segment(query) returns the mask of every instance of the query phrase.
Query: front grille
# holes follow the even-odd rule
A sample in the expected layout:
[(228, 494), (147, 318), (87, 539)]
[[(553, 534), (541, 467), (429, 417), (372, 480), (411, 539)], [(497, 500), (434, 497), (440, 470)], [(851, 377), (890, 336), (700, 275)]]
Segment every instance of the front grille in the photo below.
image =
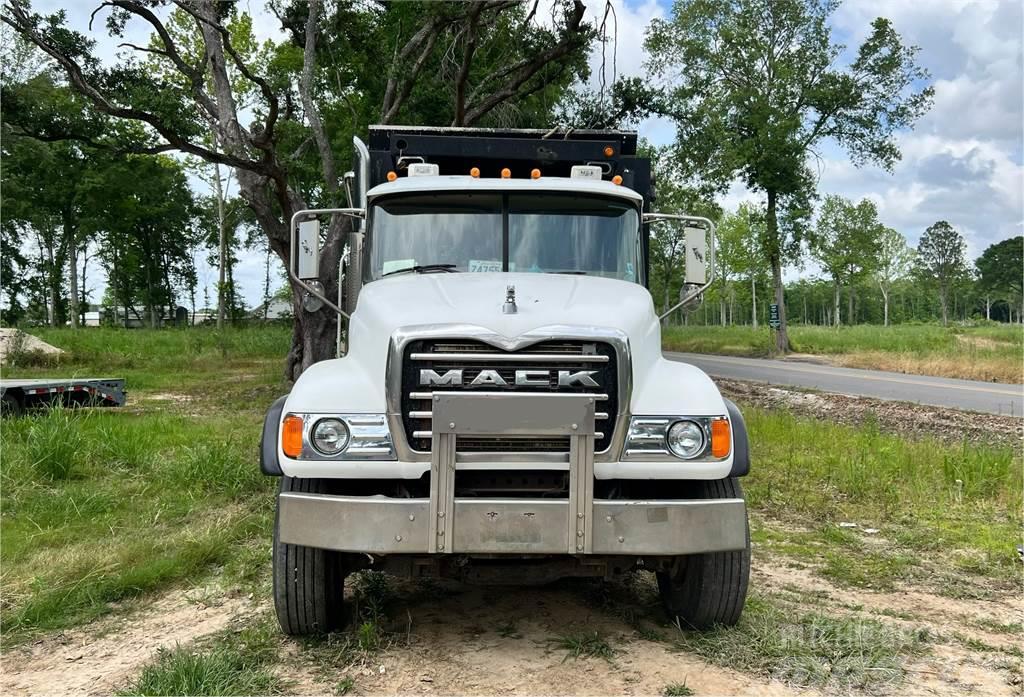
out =
[[(406, 439), (413, 451), (430, 451), (432, 395), (438, 391), (499, 391), (541, 393), (577, 393), (597, 395), (595, 451), (600, 452), (608, 448), (612, 440), (618, 406), (617, 356), (613, 346), (605, 342), (573, 340), (553, 340), (540, 342), (519, 350), (509, 352), (475, 340), (449, 339), (427, 339), (408, 342), (402, 358), (402, 395), (401, 406)], [(566, 437), (464, 437), (456, 439), (459, 452), (568, 452), (570, 440)], [(419, 385), (420, 369), (431, 369), (441, 376), (454, 369), (464, 370), (464, 385)], [(598, 386), (559, 386), (557, 376), (559, 370), (578, 371), (596, 371), (591, 376)], [(516, 386), (515, 379), (516, 370), (535, 370), (550, 371), (546, 384)], [(492, 383), (473, 386), (468, 384), (479, 370), (494, 370), (506, 385)]]

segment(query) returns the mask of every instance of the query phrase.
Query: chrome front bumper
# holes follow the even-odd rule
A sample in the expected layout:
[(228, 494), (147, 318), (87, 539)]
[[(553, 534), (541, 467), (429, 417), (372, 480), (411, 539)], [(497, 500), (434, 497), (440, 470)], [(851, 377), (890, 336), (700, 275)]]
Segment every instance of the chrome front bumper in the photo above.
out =
[(746, 545), (746, 511), (743, 499), (625, 501), (621, 500), (598, 500), (593, 502), (593, 527), (590, 551), (577, 550), (582, 536), (570, 537), (569, 501), (562, 499), (495, 499), (457, 498), (453, 500), (454, 520), (449, 544), (443, 549), (431, 549), (430, 499), (336, 496), (288, 492), (280, 494), (280, 538), (282, 542), (342, 551), (383, 554), (463, 553), (510, 554), (677, 555), (741, 549)]
[[(595, 399), (586, 395), (503, 395), (442, 393), (434, 397), (429, 498), (356, 497), (286, 492), (279, 495), (279, 533), (281, 542), (343, 551), (388, 554), (474, 554), (673, 555), (741, 549), (746, 546), (746, 509), (743, 499), (681, 500), (593, 500)], [(457, 440), (460, 435), (498, 435), (504, 433), (569, 436), (569, 497), (562, 499), (455, 498), (455, 484)]]

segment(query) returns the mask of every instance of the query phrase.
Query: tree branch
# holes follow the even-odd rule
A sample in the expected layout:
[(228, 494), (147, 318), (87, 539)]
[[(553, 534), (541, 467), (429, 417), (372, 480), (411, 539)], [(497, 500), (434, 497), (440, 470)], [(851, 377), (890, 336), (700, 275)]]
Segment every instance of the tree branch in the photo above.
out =
[(10, 1), (7, 5), (8, 12), (0, 16), (0, 20), (9, 25), (50, 56), (63, 68), (71, 84), (101, 112), (114, 117), (138, 121), (148, 124), (170, 144), (180, 151), (198, 156), (209, 161), (262, 173), (267, 169), (259, 163), (224, 153), (218, 153), (184, 138), (156, 115), (139, 109), (118, 106), (110, 101), (86, 78), (80, 64), (62, 52), (44, 34), (40, 33), (21, 5)]
[(333, 152), (318, 112), (313, 102), (312, 93), (313, 74), (316, 64), (316, 37), (320, 6), (319, 0), (308, 0), (308, 13), (305, 30), (304, 62), (299, 85), (300, 97), (318, 148), (324, 172), (326, 189), (332, 197), (338, 187), (337, 169)]

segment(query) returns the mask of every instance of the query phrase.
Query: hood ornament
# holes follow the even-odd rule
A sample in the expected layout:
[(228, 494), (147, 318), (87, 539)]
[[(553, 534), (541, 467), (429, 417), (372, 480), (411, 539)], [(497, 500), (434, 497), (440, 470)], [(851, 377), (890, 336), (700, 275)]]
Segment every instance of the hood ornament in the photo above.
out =
[(508, 285), (506, 291), (506, 298), (502, 310), (503, 314), (516, 314), (517, 312), (516, 296), (515, 285)]

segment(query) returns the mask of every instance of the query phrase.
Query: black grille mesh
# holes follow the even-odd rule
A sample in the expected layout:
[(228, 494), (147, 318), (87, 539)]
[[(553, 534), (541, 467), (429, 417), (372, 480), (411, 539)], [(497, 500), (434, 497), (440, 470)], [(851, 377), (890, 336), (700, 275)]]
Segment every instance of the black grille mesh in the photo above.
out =
[[(411, 418), (410, 411), (431, 411), (431, 399), (413, 399), (411, 393), (446, 391), (466, 392), (471, 390), (603, 394), (609, 398), (596, 402), (596, 411), (608, 414), (608, 418), (596, 420), (596, 430), (603, 434), (595, 440), (595, 451), (600, 452), (608, 448), (612, 440), (618, 406), (617, 357), (613, 346), (604, 342), (557, 340), (540, 342), (514, 352), (507, 352), (479, 341), (456, 339), (414, 340), (406, 345), (402, 365), (402, 398), (401, 405), (406, 439), (413, 450), (425, 452), (430, 450), (430, 438), (415, 437), (413, 433), (431, 431), (430, 418)], [(513, 438), (509, 437), (458, 437), (457, 444), (459, 452), (568, 452), (568, 437)], [(412, 360), (413, 353), (488, 353), (512, 355), (534, 354), (585, 355), (603, 355), (609, 357), (607, 362), (570, 361), (546, 362), (541, 359), (534, 361), (503, 362), (500, 357), (486, 363), (451, 360)], [(419, 370), (429, 368), (441, 375), (452, 369), (464, 369), (467, 383), (478, 369), (496, 370), (508, 386), (489, 385), (478, 387), (444, 385), (422, 386), (418, 384)], [(600, 387), (559, 387), (557, 380), (557, 370), (597, 370), (593, 377)], [(548, 386), (515, 386), (515, 370), (549, 370), (551, 374)]]

